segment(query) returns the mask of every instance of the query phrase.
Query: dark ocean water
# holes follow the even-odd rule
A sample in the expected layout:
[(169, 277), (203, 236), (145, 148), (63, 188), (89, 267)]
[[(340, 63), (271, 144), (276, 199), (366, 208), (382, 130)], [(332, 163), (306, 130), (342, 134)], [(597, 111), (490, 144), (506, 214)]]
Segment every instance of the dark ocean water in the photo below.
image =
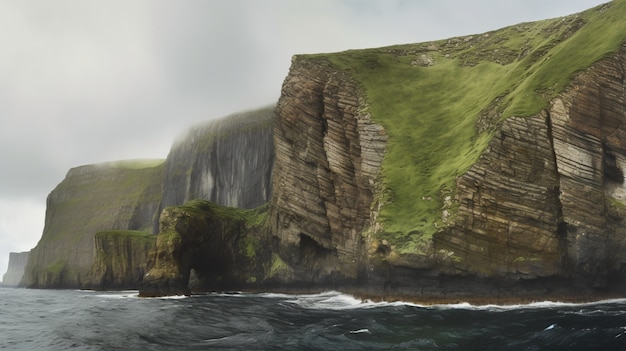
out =
[(138, 298), (136, 291), (110, 292), (33, 290), (1, 288), (0, 293), (0, 349), (17, 350), (326, 350), (626, 350), (626, 299), (612, 300), (586, 304), (568, 304), (547, 302), (512, 306), (472, 306), (468, 304), (425, 306), (406, 303), (382, 303), (362, 302), (349, 296), (334, 292), (312, 295), (252, 294), (210, 294), (183, 298), (149, 299)]

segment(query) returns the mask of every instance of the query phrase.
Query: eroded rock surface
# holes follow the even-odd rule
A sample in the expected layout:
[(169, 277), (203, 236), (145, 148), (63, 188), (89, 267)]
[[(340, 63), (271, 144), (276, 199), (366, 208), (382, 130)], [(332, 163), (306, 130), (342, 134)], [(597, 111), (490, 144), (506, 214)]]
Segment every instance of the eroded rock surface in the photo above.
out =
[(199, 125), (193, 127), (173, 145), (167, 158), (161, 209), (171, 206), (181, 205), (195, 199), (204, 199), (223, 206), (243, 208), (254, 208), (267, 203), (271, 195), (271, 177), (274, 155), (274, 145), (272, 137), (272, 121), (274, 105), (261, 109), (235, 114)]
[(371, 222), (372, 214), (370, 209), (384, 151), (386, 136), (382, 127), (372, 122), (367, 112), (356, 82), (348, 75), (331, 67), (323, 62), (300, 59), (295, 56), (289, 74), (284, 82), (274, 121), (274, 137), (276, 148), (276, 157), (273, 176), (274, 191), (270, 216), (271, 233), (280, 241), (281, 255), (297, 270), (296, 279), (315, 283), (326, 280), (357, 279), (358, 269), (363, 269), (363, 244), (362, 233)]
[(437, 249), (451, 256), (444, 266), (454, 273), (525, 278), (552, 276), (570, 277), (577, 285), (597, 288), (624, 282), (624, 205), (625, 201), (624, 174), (626, 155), (626, 102), (625, 97), (626, 45), (617, 54), (601, 61), (575, 78), (565, 92), (551, 102), (550, 108), (538, 116), (526, 118), (509, 118), (502, 126), (482, 157), (457, 183), (458, 212), (454, 225), (436, 236)]
[(149, 254), (155, 250), (156, 236), (148, 233), (136, 231), (130, 231), (112, 230), (96, 233), (94, 238), (96, 256), (88, 279), (92, 285), (90, 288), (100, 290), (123, 289), (138, 287), (143, 279), (146, 269)]
[(160, 219), (160, 231), (157, 237), (156, 247), (149, 260), (147, 270), (140, 287), (140, 296), (190, 295), (190, 277), (193, 271), (195, 287), (200, 290), (240, 287), (250, 283), (260, 282), (266, 267), (262, 264), (270, 260), (258, 257), (264, 252), (269, 252), (269, 246), (260, 244), (261, 233), (258, 226), (253, 226), (249, 217), (258, 213), (254, 210), (247, 212), (219, 206), (206, 201), (196, 200), (182, 206), (168, 207), (162, 213)]

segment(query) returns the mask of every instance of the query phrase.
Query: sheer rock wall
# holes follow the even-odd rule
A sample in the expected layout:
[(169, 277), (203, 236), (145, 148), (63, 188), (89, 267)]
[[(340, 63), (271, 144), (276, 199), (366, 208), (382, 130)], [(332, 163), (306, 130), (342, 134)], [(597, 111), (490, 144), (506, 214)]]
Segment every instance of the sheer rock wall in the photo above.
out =
[(12, 251), (9, 256), (9, 261), (7, 271), (3, 276), (2, 283), (3, 286), (18, 286), (23, 276), (28, 260), (30, 251), (17, 253)]
[(320, 283), (320, 281), (355, 280), (360, 269), (364, 269), (362, 233), (371, 222), (372, 214), (370, 210), (384, 150), (386, 135), (381, 127), (373, 122), (364, 110), (365, 106), (357, 84), (350, 76), (334, 69), (322, 62), (302, 60), (295, 56), (290, 71), (284, 82), (274, 121), (274, 137), (276, 156), (272, 181), (274, 189), (271, 205), (270, 219), (271, 233), (278, 239), (281, 255), (296, 271), (297, 280)]

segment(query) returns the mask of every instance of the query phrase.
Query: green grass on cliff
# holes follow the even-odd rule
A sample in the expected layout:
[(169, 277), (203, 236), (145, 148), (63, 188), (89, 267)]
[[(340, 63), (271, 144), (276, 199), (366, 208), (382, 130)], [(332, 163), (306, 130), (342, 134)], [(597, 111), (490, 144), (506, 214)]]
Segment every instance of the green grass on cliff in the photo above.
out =
[(268, 203), (253, 209), (243, 209), (232, 207), (222, 206), (209, 201), (197, 199), (196, 200), (192, 200), (180, 206), (175, 206), (177, 207), (196, 214), (202, 214), (207, 212), (211, 212), (220, 218), (232, 221), (243, 221), (250, 225), (262, 225), (267, 218)]
[(108, 238), (124, 240), (125, 239), (129, 239), (136, 242), (143, 241), (156, 241), (156, 235), (144, 231), (130, 230), (109, 230), (107, 231), (102, 231), (95, 234), (96, 238)]
[(132, 160), (122, 160), (104, 163), (100, 164), (100, 166), (117, 168), (126, 169), (138, 169), (151, 168), (159, 166), (165, 163), (165, 159), (134, 159)]
[[(483, 34), (434, 42), (364, 50), (355, 50), (331, 54), (309, 55), (308, 59), (321, 59), (331, 63), (334, 67), (349, 72), (360, 84), (366, 95), (372, 119), (383, 126), (390, 137), (382, 168), (385, 202), (380, 217), (384, 226), (383, 237), (404, 248), (415, 247), (415, 243), (430, 239), (441, 222), (443, 198), (454, 191), (456, 177), (466, 172), (488, 145), (496, 125), (509, 116), (532, 116), (547, 106), (548, 100), (563, 90), (574, 75), (617, 50), (626, 37), (626, 1), (620, 0), (577, 15), (531, 23), (526, 23)], [(434, 64), (429, 66), (414, 65), (427, 58)], [(478, 133), (477, 122), (483, 131)]]

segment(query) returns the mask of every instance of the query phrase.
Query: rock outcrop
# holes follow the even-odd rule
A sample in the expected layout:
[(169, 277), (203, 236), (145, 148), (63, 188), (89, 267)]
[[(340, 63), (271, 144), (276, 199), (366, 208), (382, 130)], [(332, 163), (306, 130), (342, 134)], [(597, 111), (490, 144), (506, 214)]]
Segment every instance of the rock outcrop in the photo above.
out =
[(182, 206), (168, 207), (162, 213), (160, 219), (160, 231), (158, 235), (156, 248), (149, 260), (147, 272), (141, 284), (140, 295), (145, 297), (169, 295), (190, 295), (190, 277), (194, 288), (201, 290), (214, 289), (230, 289), (261, 282), (268, 268), (263, 265), (270, 260), (259, 257), (270, 252), (267, 243), (262, 244), (261, 225), (264, 209), (250, 210), (246, 211), (221, 206), (202, 200), (194, 200)]
[(100, 290), (109, 290), (118, 289), (135, 288), (139, 286), (146, 271), (146, 267), (149, 255), (154, 251), (156, 242), (156, 236), (152, 234), (140, 231), (111, 230), (96, 233), (95, 238), (95, 248), (96, 256), (87, 281), (91, 282), (89, 288)]
[(45, 222), (43, 234), (37, 245), (31, 252), (26, 270), (21, 285), (33, 288), (80, 288), (102, 285), (101, 280), (92, 281), (90, 272), (96, 256), (96, 233), (105, 230), (135, 230), (151, 232), (161, 198), (161, 188), (163, 169), (163, 160), (151, 161), (126, 161), (84, 166), (71, 169), (63, 180), (48, 196)]
[(28, 251), (26, 252), (21, 252), (19, 253), (11, 252), (9, 256), (9, 261), (7, 271), (3, 276), (2, 283), (3, 286), (18, 286), (24, 274), (30, 252)]
[(502, 276), (513, 278), (533, 278), (556, 275), (565, 273), (563, 262), (565, 236), (560, 195), (559, 177), (550, 132), (550, 120), (545, 112), (537, 116), (524, 118), (512, 117), (504, 122), (477, 163), (458, 179), (456, 199), (459, 205), (452, 225), (435, 236), (436, 252), (443, 266), (448, 268), (450, 274), (474, 274), (481, 277)]

